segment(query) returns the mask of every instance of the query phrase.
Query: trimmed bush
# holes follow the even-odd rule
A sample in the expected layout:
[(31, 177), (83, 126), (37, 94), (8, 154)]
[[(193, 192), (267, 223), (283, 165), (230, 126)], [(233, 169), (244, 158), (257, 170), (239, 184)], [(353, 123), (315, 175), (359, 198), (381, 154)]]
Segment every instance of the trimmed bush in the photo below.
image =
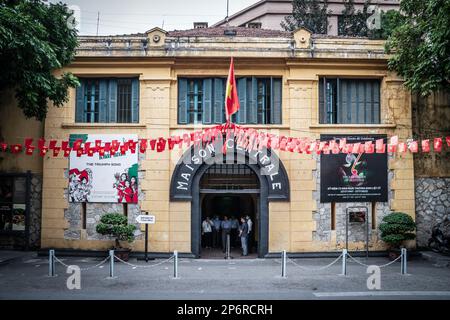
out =
[(405, 213), (399, 212), (392, 212), (384, 217), (382, 221), (379, 226), (381, 233), (381, 239), (392, 247), (397, 248), (401, 245), (403, 241), (408, 240), (413, 240), (417, 236), (413, 233), (416, 229), (416, 225), (412, 217)]
[(100, 220), (100, 223), (96, 226), (96, 230), (99, 234), (112, 236), (116, 238), (115, 241), (117, 248), (120, 248), (120, 241), (125, 241), (132, 242), (134, 239), (134, 231), (136, 230), (136, 226), (132, 225), (128, 225), (127, 217), (121, 214), (115, 213), (109, 213), (102, 216)]

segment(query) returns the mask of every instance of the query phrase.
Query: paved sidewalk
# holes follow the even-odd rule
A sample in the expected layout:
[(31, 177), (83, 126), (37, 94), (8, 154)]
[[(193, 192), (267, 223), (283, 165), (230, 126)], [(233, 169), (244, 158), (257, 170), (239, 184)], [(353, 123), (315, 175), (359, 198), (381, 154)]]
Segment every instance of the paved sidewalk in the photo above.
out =
[[(134, 259), (129, 262), (139, 267), (135, 267), (115, 262), (115, 279), (109, 279), (109, 262), (81, 273), (81, 290), (68, 290), (66, 284), (69, 275), (63, 265), (57, 264), (57, 277), (48, 277), (48, 263), (46, 258), (33, 256), (14, 261), (8, 264), (0, 266), (0, 299), (186, 299), (228, 299), (237, 300), (260, 299), (450, 299), (450, 268), (434, 266), (431, 262), (421, 259), (414, 259), (408, 263), (408, 275), (401, 275), (398, 262), (381, 269), (381, 290), (368, 290), (366, 268), (354, 262), (348, 261), (348, 276), (341, 276), (341, 260), (323, 270), (306, 270), (305, 268), (320, 268), (336, 260), (331, 258), (295, 259), (298, 266), (291, 262), (287, 263), (287, 278), (281, 278), (281, 262), (277, 259), (237, 259), (231, 260), (179, 259), (179, 279), (173, 279), (173, 260), (158, 259), (147, 263)], [(92, 267), (103, 260), (97, 258), (65, 257), (60, 259), (66, 265), (77, 265), (81, 268)], [(361, 262), (367, 264), (382, 265), (390, 262), (385, 258), (357, 258)]]

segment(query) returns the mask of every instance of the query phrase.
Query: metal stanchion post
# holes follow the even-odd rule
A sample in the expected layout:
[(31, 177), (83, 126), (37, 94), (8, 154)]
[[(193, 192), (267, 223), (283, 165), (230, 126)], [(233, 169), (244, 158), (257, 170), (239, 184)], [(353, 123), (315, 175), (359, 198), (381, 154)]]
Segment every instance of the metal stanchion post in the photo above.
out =
[(342, 275), (347, 275), (347, 249), (343, 249), (342, 256)]
[(231, 235), (227, 234), (227, 239), (226, 254), (226, 259), (230, 259), (230, 236)]
[(406, 248), (402, 248), (401, 251), (401, 273), (402, 275), (406, 275), (407, 273), (407, 250)]
[(175, 250), (174, 253), (174, 278), (177, 279), (178, 277), (178, 251)]
[(282, 253), (282, 259), (281, 272), (281, 276), (282, 278), (286, 278), (286, 250), (283, 250)]
[(49, 250), (49, 277), (54, 277), (55, 275), (55, 250)]
[(110, 263), (109, 276), (111, 278), (115, 277), (114, 276), (114, 250), (109, 250)]

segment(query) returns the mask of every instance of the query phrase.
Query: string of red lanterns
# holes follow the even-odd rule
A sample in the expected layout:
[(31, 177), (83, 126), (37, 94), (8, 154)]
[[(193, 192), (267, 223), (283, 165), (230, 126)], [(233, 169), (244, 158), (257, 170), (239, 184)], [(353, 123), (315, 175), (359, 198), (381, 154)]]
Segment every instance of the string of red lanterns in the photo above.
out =
[[(149, 150), (159, 152), (167, 150), (173, 150), (177, 144), (181, 150), (184, 145), (189, 146), (193, 143), (195, 145), (210, 143), (225, 135), (228, 140), (232, 135), (238, 146), (247, 150), (260, 150), (264, 148), (269, 148), (281, 151), (310, 154), (367, 153), (419, 153), (419, 146), (423, 153), (429, 153), (431, 149), (435, 152), (441, 152), (443, 147), (443, 137), (436, 137), (432, 139), (415, 140), (409, 139), (403, 142), (399, 141), (398, 136), (392, 136), (386, 142), (382, 139), (360, 143), (346, 143), (345, 137), (337, 140), (323, 141), (306, 138), (298, 138), (274, 135), (251, 128), (243, 127), (233, 124), (224, 124), (194, 132), (177, 135), (166, 138), (160, 137), (153, 139), (139, 139), (138, 141), (130, 140), (121, 143), (117, 139), (107, 143), (100, 140), (85, 143), (80, 139), (74, 140), (72, 147), (68, 140), (61, 141), (59, 146), (57, 140), (50, 140), (47, 146), (44, 138), (38, 139), (37, 146), (32, 145), (34, 139), (26, 138), (23, 144), (9, 144), (5, 142), (0, 142), (0, 151), (15, 154), (25, 153), (27, 155), (33, 155), (35, 150), (39, 151), (39, 156), (44, 156), (51, 152), (52, 157), (57, 157), (61, 154), (65, 157), (69, 157), (72, 150), (79, 157), (85, 154), (90, 157), (97, 153), (102, 157), (106, 153), (117, 153), (126, 154), (129, 150), (132, 154), (138, 151), (143, 154)], [(445, 141), (446, 145), (450, 148), (450, 136), (446, 136)]]

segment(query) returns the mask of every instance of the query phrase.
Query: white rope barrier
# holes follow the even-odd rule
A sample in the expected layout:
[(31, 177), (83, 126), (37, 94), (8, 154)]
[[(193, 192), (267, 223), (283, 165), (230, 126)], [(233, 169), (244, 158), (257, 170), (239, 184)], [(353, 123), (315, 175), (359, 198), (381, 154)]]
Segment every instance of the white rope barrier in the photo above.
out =
[(335, 259), (335, 260), (328, 264), (327, 265), (315, 268), (307, 267), (300, 265), (296, 262), (290, 258), (288, 258), (288, 261), (292, 263), (298, 267), (304, 270), (311, 271), (318, 271), (326, 269), (330, 267), (336, 263), (341, 259), (342, 255), (342, 253), (340, 256)]
[(373, 264), (369, 265), (362, 262), (356, 259), (348, 253), (347, 252), (348, 257), (353, 261), (358, 264), (362, 266), (368, 267), (372, 265), (377, 267), (382, 268), (386, 267), (396, 262), (400, 259), (403, 257), (401, 255), (394, 260), (388, 263), (381, 265), (375, 265)]
[(171, 260), (174, 258), (174, 255), (173, 255), (167, 259), (157, 263), (149, 265), (136, 265), (123, 260), (115, 255), (114, 254), (115, 259), (133, 268), (133, 269), (138, 268), (149, 268), (158, 266), (170, 261)]
[[(109, 256), (97, 264), (89, 267), (84, 268), (80, 268), (80, 271), (87, 271), (98, 267), (104, 264), (108, 261), (110, 257)], [(55, 261), (59, 263), (65, 267), (67, 268), (70, 266), (68, 265), (55, 256), (54, 257)]]

